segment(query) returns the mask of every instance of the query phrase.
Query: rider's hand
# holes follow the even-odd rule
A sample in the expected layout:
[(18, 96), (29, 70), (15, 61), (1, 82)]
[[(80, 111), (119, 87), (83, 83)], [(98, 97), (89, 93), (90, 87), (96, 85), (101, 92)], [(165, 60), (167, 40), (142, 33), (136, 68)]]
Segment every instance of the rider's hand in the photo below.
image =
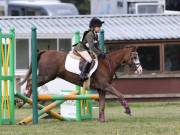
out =
[(105, 59), (106, 55), (103, 51), (102, 53), (100, 53), (98, 57), (101, 58)]

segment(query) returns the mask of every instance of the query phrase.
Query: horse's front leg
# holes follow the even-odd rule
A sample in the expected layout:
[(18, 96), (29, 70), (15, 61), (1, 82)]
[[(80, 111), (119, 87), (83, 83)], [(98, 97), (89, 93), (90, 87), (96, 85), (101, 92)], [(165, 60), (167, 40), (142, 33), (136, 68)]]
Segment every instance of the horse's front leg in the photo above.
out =
[(98, 90), (99, 96), (99, 121), (101, 122), (105, 122), (105, 116), (104, 112), (105, 108), (105, 93), (106, 95), (105, 91), (101, 90)]
[(112, 94), (118, 97), (119, 100), (118, 100), (124, 108), (125, 109), (125, 113), (129, 115), (131, 115), (131, 111), (129, 106), (128, 103), (124, 97), (122, 93), (119, 92), (119, 91), (109, 84), (107, 84), (106, 83), (105, 88), (104, 90), (111, 93)]

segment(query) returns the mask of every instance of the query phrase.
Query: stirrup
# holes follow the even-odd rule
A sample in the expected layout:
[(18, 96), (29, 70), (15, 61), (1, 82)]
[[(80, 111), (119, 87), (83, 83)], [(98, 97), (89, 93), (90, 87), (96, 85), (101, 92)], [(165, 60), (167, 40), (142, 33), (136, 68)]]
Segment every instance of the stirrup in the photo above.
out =
[(88, 78), (87, 74), (85, 73), (81, 73), (80, 76), (80, 81), (83, 82), (87, 80)]

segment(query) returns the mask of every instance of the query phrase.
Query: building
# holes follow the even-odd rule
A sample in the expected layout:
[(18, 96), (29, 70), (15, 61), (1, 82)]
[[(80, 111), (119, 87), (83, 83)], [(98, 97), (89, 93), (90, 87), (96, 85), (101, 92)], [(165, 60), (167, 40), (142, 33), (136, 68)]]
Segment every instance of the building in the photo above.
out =
[(100, 0), (91, 0), (91, 14), (95, 15), (106, 14), (151, 14), (156, 13), (154, 14), (160, 13), (164, 13), (165, 7), (165, 0), (101, 0), (101, 2), (98, 1)]
[(71, 15), (77, 15), (79, 14), (78, 10), (75, 6), (74, 4), (70, 3), (63, 3), (57, 0), (50, 0), (52, 1), (44, 0), (0, 0), (0, 15), (11, 16), (54, 16)]
[[(105, 21), (103, 28), (105, 31), (105, 43), (107, 50), (111, 50), (116, 49), (122, 45), (131, 45), (138, 46), (138, 49), (140, 60), (144, 70), (143, 74), (139, 76), (132, 74), (131, 72), (125, 73), (123, 65), (118, 71), (117, 76), (118, 78), (114, 80), (113, 84), (118, 90), (127, 95), (127, 97), (145, 98), (156, 97), (180, 97), (180, 84), (179, 86), (180, 71), (180, 15), (163, 15), (157, 14), (155, 15), (115, 15), (97, 16), (101, 19)], [(30, 63), (30, 38), (31, 26), (37, 26), (38, 45), (38, 49), (49, 49), (69, 51), (71, 48), (71, 40), (75, 31), (79, 30), (81, 34), (88, 28), (88, 24), (92, 16), (65, 16), (63, 17), (6, 17), (0, 18), (0, 25), (5, 33), (9, 28), (11, 26), (15, 28), (16, 36), (16, 75), (24, 75)]]

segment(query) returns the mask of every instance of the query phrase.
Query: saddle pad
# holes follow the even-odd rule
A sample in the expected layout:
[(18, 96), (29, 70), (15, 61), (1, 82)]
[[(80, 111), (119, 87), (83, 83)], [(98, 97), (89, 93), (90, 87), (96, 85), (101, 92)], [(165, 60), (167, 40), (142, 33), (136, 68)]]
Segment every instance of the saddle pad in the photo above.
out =
[[(69, 53), (66, 58), (65, 65), (65, 69), (70, 72), (80, 75), (81, 72), (79, 68), (80, 58), (76, 58), (78, 57), (74, 55), (70, 53)], [(95, 61), (95, 65), (94, 66), (89, 73), (88, 77), (89, 77), (94, 73), (97, 68), (98, 64), (98, 60), (96, 58)]]

